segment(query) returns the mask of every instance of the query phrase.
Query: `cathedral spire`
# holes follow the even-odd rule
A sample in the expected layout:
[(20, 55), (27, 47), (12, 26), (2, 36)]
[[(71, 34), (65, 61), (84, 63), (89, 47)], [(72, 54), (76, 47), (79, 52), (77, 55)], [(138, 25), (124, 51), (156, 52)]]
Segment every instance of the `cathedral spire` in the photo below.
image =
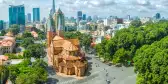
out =
[(52, 14), (56, 13), (55, 12), (55, 0), (53, 0), (52, 5)]

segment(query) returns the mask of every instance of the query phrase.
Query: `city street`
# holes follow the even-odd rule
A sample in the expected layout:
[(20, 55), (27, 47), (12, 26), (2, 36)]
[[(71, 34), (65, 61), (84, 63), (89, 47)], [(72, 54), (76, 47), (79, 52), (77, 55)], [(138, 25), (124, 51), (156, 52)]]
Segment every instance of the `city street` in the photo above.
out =
[[(54, 71), (50, 68), (48, 68), (48, 71), (50, 75), (49, 74), (49, 79), (47, 84), (93, 84), (91, 83), (100, 84), (108, 84), (107, 81), (108, 79), (109, 83), (110, 84), (136, 84), (136, 74), (134, 72), (133, 67), (120, 67), (108, 66), (108, 65), (101, 62), (95, 58), (95, 56), (90, 54), (86, 54), (88, 61), (89, 64), (88, 71), (85, 76), (84, 79), (80, 80), (76, 79), (72, 77), (61, 77), (56, 75), (55, 71)], [(45, 59), (46, 61), (48, 60), (46, 59)], [(108, 74), (108, 75), (105, 74), (109, 73)]]

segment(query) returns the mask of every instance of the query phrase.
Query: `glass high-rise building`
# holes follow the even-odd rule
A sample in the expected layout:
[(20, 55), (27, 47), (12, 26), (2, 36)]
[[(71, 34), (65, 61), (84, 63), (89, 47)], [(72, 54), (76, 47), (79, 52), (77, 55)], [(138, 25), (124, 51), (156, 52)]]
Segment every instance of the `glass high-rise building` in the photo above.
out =
[(0, 30), (3, 30), (4, 28), (4, 21), (2, 20), (0, 20)]
[(82, 11), (78, 11), (77, 14), (77, 19), (78, 21), (82, 20)]
[(87, 20), (88, 22), (92, 21), (92, 17), (90, 16), (88, 16)]
[(33, 8), (33, 22), (40, 22), (40, 8)]
[(86, 20), (86, 14), (83, 14), (83, 20)]
[(31, 13), (28, 13), (27, 16), (27, 22), (31, 23)]
[(160, 13), (156, 13), (156, 17), (155, 15), (156, 19), (160, 19), (161, 17)]
[(19, 6), (10, 5), (9, 10), (9, 25), (17, 24), (18, 25), (23, 25), (24, 27), (25, 23), (25, 10), (24, 5), (17, 5)]

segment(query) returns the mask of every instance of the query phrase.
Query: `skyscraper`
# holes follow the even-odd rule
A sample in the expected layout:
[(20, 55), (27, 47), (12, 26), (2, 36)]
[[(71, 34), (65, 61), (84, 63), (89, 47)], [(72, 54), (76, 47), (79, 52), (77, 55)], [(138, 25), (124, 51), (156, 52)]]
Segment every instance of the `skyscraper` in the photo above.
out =
[(40, 8), (33, 8), (33, 22), (40, 22)]
[(93, 21), (96, 22), (97, 22), (98, 18), (98, 16), (96, 15), (93, 16)]
[(4, 29), (4, 21), (2, 20), (0, 20), (0, 30)]
[(156, 13), (156, 17), (155, 15), (156, 19), (160, 19), (161, 17), (160, 13)]
[(9, 10), (9, 25), (17, 24), (18, 25), (25, 25), (25, 10), (24, 5), (20, 5), (16, 6), (10, 5)]
[(78, 11), (77, 14), (77, 19), (78, 21), (82, 20), (82, 11)]
[(83, 20), (86, 20), (86, 14), (83, 14)]
[(31, 13), (28, 13), (27, 16), (27, 22), (31, 23)]
[(131, 20), (131, 16), (129, 15), (127, 15), (127, 20)]
[(60, 10), (60, 7), (55, 14), (54, 17), (55, 25), (56, 31), (65, 31), (65, 20), (63, 12)]
[(90, 16), (88, 16), (87, 20), (88, 22), (92, 21), (92, 17)]

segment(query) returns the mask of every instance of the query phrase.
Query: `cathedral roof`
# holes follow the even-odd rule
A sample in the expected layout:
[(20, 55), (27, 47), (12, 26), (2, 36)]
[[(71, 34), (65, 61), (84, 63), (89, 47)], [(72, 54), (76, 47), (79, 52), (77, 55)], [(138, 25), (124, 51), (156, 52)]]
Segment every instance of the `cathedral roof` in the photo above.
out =
[(69, 51), (77, 51), (78, 49), (78, 47), (77, 47), (79, 44), (79, 40), (78, 39), (74, 39), (66, 40), (63, 38), (57, 35), (56, 35), (53, 40), (53, 46), (56, 47), (61, 47), (66, 50)]
[(53, 40), (63, 40), (63, 38), (59, 36), (56, 35)]
[(72, 51), (77, 51), (79, 49), (77, 47), (70, 42), (69, 41), (65, 41), (67, 42), (64, 42), (63, 46), (62, 46), (65, 50)]
[(62, 14), (63, 13), (59, 7), (56, 12)]
[(79, 44), (79, 40), (77, 39), (70, 39), (67, 41), (70, 41), (73, 45), (78, 46)]

